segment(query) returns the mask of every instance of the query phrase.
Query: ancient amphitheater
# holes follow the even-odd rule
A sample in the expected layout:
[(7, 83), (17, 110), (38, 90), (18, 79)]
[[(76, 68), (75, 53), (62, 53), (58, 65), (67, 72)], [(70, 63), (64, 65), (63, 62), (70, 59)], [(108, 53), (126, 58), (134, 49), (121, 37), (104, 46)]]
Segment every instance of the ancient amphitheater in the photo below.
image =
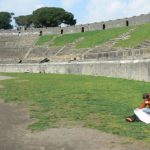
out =
[[(104, 22), (89, 24), (60, 28), (61, 27), (53, 28), (31, 29), (18, 31), (16, 30), (0, 30), (0, 72), (22, 72), (45, 73), (65, 73), (95, 75), (103, 76), (124, 78), (137, 80), (150, 81), (150, 70), (149, 66), (150, 62), (150, 41), (148, 40), (144, 41), (134, 48), (114, 48), (113, 46), (119, 41), (128, 38), (133, 31), (134, 27), (121, 35), (93, 48), (82, 48), (78, 49), (74, 46), (83, 39), (79, 37), (76, 41), (67, 44), (63, 46), (51, 47), (45, 44), (46, 45), (39, 46), (35, 44), (39, 38), (39, 34), (41, 31), (43, 35), (49, 34), (53, 34), (60, 35), (68, 33), (73, 33), (91, 31), (102, 30), (106, 30), (112, 28), (125, 27), (138, 25), (148, 23), (150, 22), (150, 14), (146, 14), (148, 15), (134, 16), (134, 17), (115, 20)], [(50, 42), (54, 42), (55, 36), (54, 37)], [(45, 61), (49, 60), (49, 62)]]

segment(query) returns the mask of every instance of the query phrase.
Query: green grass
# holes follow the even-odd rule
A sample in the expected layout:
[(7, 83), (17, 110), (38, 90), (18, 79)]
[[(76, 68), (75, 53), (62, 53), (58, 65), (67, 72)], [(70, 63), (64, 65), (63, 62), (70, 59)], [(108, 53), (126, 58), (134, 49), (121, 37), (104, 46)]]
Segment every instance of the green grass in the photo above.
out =
[[(58, 36), (54, 39), (53, 44), (49, 45), (52, 46), (63, 46), (69, 43), (75, 42), (77, 39), (82, 38), (84, 39), (82, 40), (78, 43), (77, 42), (76, 48), (86, 48), (93, 47), (97, 45), (101, 44), (110, 40), (111, 39), (116, 37), (124, 33), (125, 32), (126, 32), (131, 28), (127, 28), (125, 27), (123, 28), (109, 29), (104, 31), (104, 30), (97, 31), (93, 31), (81, 33), (67, 34), (61, 35), (63, 36)], [(40, 38), (44, 38), (43, 39), (43, 42), (45, 38), (46, 40), (47, 38), (48, 40), (47, 35)], [(42, 39), (41, 42), (42, 44)]]
[(56, 39), (54, 40), (52, 45), (49, 46), (63, 46), (69, 43), (71, 43), (75, 41), (79, 38), (82, 37), (82, 33), (76, 33), (72, 34), (65, 34), (61, 36), (56, 37)]
[(150, 83), (129, 80), (112, 78), (98, 77), (76, 75), (34, 74), (26, 74), (9, 73), (1, 75), (7, 75), (12, 76), (17, 78), (10, 80), (0, 81), (0, 84), (5, 87), (0, 89), (0, 97), (4, 99), (6, 102), (25, 103), (29, 105), (31, 118), (38, 120), (29, 126), (30, 129), (37, 131), (47, 129), (47, 128), (58, 127), (63, 123), (67, 126), (71, 125), (80, 124), (88, 128), (92, 128), (115, 134), (145, 141), (149, 141), (150, 130), (150, 126), (143, 123), (128, 123), (124, 120), (125, 116), (131, 115), (133, 113), (133, 109), (137, 107), (142, 101), (141, 96), (144, 92), (149, 92), (150, 87)]
[(42, 45), (47, 42), (52, 40), (54, 36), (56, 36), (57, 37), (53, 40), (53, 44), (49, 45), (52, 46), (63, 46), (69, 43), (75, 42), (77, 39), (82, 38), (83, 38), (81, 41), (76, 44), (76, 48), (88, 48), (93, 47), (100, 44), (104, 43), (112, 39), (117, 37), (122, 34), (128, 31), (128, 30), (132, 28), (136, 29), (132, 32), (130, 37), (126, 40), (121, 40), (114, 46), (117, 47), (128, 47), (132, 48), (143, 42), (145, 40), (150, 40), (150, 25), (149, 23), (147, 24), (137, 26), (117, 28), (109, 29), (105, 30), (93, 31), (81, 33), (65, 34), (60, 36), (56, 35), (46, 35), (40, 37), (36, 44), (37, 45)]
[(106, 42), (112, 39), (117, 37), (122, 34), (128, 31), (131, 28), (122, 27), (124, 28), (117, 28), (104, 30), (91, 32), (85, 32), (84, 37), (83, 35), (84, 39), (85, 40), (83, 40), (78, 44), (75, 46), (78, 48), (84, 48), (95, 47), (95, 46)]
[(124, 47), (131, 48), (135, 47), (139, 44), (143, 42), (145, 40), (150, 40), (150, 23), (142, 25), (139, 26), (136, 26), (134, 27), (135, 29), (131, 34), (130, 38), (126, 40), (121, 41), (115, 45), (118, 47)]
[(43, 35), (45, 36), (40, 36), (37, 42), (36, 41), (36, 45), (42, 45), (46, 43), (47, 42), (48, 42), (53, 39), (54, 35)]

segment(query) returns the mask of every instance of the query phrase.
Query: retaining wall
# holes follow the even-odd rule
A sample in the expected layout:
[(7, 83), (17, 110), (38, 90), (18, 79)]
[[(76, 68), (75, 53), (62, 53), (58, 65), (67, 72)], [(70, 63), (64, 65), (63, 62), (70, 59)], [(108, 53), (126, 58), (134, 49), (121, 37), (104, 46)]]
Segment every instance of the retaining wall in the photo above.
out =
[(108, 77), (123, 78), (136, 80), (145, 81), (150, 81), (150, 59), (148, 60), (138, 60), (118, 61), (101, 61), (85, 62), (75, 62), (67, 63), (69, 62), (59, 63), (55, 63), (35, 64), (6, 64), (0, 65), (0, 72), (20, 72), (43, 73), (49, 73), (68, 74), (74, 74), (91, 75), (104, 76)]

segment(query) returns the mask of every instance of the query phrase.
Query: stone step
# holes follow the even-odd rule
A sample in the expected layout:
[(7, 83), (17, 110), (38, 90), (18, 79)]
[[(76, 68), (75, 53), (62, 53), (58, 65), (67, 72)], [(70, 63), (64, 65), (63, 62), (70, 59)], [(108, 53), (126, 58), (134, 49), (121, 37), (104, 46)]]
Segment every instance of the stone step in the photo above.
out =
[(150, 48), (150, 45), (139, 45), (134, 48), (137, 48), (139, 49), (144, 48)]
[(9, 41), (10, 42), (15, 42), (20, 38), (13, 36), (15, 37), (0, 37), (0, 41), (5, 42)]
[(75, 54), (79, 54), (79, 55), (84, 53), (89, 50), (88, 48), (84, 48), (78, 49), (74, 48), (68, 49), (69, 48), (64, 48), (63, 51), (61, 51), (58, 55), (58, 56), (62, 55), (60, 56), (65, 55), (67, 55), (72, 54), (70, 55)]
[(148, 43), (150, 44), (150, 41), (145, 40), (145, 41), (143, 42)]
[(144, 43), (140, 46), (149, 46), (150, 48), (150, 43)]

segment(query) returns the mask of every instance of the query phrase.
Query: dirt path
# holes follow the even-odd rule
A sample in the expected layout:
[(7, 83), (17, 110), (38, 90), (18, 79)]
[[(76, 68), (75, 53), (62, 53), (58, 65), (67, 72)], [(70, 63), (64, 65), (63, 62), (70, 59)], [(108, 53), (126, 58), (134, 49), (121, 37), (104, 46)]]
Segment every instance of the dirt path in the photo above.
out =
[(91, 129), (81, 128), (65, 128), (49, 129), (43, 132), (31, 133), (28, 129), (27, 131), (27, 127), (31, 122), (31, 121), (29, 117), (29, 113), (27, 109), (27, 107), (21, 105), (17, 106), (17, 105), (0, 102), (0, 150), (142, 150), (140, 149), (149, 150), (150, 148), (150, 147), (147, 147), (144, 143), (137, 141), (132, 142), (131, 140), (110, 134)]
[(11, 79), (14, 77), (3, 76), (0, 76), (0, 80), (4, 80)]

